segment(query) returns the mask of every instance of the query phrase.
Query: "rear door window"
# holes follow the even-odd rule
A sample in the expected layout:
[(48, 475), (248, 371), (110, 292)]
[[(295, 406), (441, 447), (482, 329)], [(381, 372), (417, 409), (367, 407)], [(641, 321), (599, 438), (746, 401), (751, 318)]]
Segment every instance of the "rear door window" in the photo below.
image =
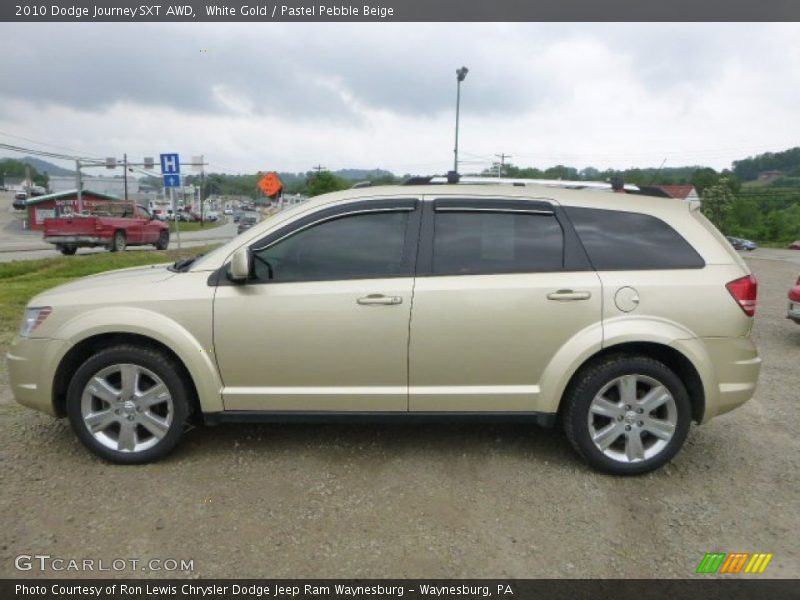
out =
[(433, 259), (432, 270), (434, 275), (450, 275), (562, 271), (564, 250), (564, 236), (560, 225), (553, 214), (515, 211), (493, 211), (489, 209), (465, 210), (437, 208), (434, 216)]

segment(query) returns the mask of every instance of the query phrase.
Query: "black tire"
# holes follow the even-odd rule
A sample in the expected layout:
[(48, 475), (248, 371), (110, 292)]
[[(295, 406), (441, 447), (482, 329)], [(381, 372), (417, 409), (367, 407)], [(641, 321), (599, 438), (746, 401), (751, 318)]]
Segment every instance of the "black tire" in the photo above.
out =
[(159, 238), (155, 244), (156, 250), (167, 250), (169, 245), (169, 241), (170, 235), (168, 231), (164, 230), (159, 234)]
[(117, 230), (114, 234), (109, 249), (111, 252), (124, 251), (127, 245), (127, 240), (125, 232), (121, 230)]
[[(614, 355), (590, 365), (577, 375), (567, 391), (564, 400), (563, 423), (567, 437), (574, 448), (587, 464), (598, 470), (615, 475), (637, 475), (657, 469), (673, 458), (685, 442), (691, 422), (691, 403), (685, 386), (678, 376), (666, 365), (649, 357), (637, 355)], [(661, 411), (674, 410), (672, 417), (674, 421), (671, 437), (665, 444), (645, 428), (637, 428), (646, 421), (639, 421), (638, 408), (628, 409), (620, 396), (620, 414), (612, 418), (589, 412), (595, 397), (607, 386), (618, 378), (630, 375), (639, 376), (644, 382), (636, 381), (637, 399), (642, 399), (649, 382), (654, 381), (667, 389), (674, 404), (668, 402), (656, 410)], [(608, 435), (615, 440), (606, 451), (617, 456), (611, 457), (598, 447), (592, 439), (589, 422), (590, 414), (595, 427), (609, 426), (618, 421), (618, 428)], [(643, 446), (649, 443), (654, 455), (625, 462), (621, 455), (627, 453), (630, 436), (637, 435)], [(618, 387), (609, 387), (608, 394), (620, 393)], [(651, 416), (660, 417), (647, 412), (648, 424)]]
[(75, 255), (76, 251), (77, 251), (77, 247), (72, 245), (64, 245), (59, 247), (60, 252), (64, 255), (66, 256), (70, 256)]
[[(190, 416), (191, 406), (186, 383), (180, 375), (182, 368), (166, 355), (154, 349), (125, 344), (106, 348), (93, 355), (79, 367), (68, 386), (66, 402), (66, 412), (72, 427), (80, 441), (95, 454), (108, 461), (124, 464), (137, 464), (155, 461), (169, 454), (181, 439), (185, 423)], [(116, 422), (103, 431), (110, 433), (112, 439), (105, 438), (107, 442), (113, 442), (114, 433), (121, 439), (121, 428), (127, 418), (133, 421), (128, 425), (136, 432), (133, 439), (144, 444), (155, 443), (151, 446), (140, 449), (120, 450), (121, 443), (117, 442), (117, 449), (112, 448), (100, 441), (90, 430), (84, 419), (82, 410), (83, 392), (90, 380), (106, 369), (114, 369), (116, 365), (132, 365), (150, 372), (160, 378), (171, 396), (171, 421), (160, 439), (155, 436), (150, 440), (147, 436), (151, 435), (145, 426), (134, 420), (141, 418), (134, 413), (143, 411), (131, 410), (135, 415), (125, 417), (128, 403), (117, 396), (117, 404), (108, 404), (108, 411), (123, 415), (111, 417)], [(160, 405), (163, 410), (158, 416), (166, 420), (164, 405)], [(105, 402), (97, 411), (106, 410)], [(148, 413), (159, 405), (143, 412)], [(97, 399), (87, 401), (97, 403)]]

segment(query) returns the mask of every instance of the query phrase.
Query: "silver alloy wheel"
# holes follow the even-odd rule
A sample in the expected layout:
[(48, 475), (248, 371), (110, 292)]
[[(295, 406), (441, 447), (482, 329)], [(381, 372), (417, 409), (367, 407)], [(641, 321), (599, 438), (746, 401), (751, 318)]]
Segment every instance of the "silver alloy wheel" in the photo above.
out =
[(588, 420), (589, 433), (594, 444), (607, 457), (622, 463), (638, 462), (652, 458), (662, 452), (674, 435), (678, 420), (678, 413), (675, 400), (667, 387), (652, 377), (636, 374), (632, 374), (615, 378), (607, 384), (596, 394), (589, 407)]
[(91, 435), (102, 445), (119, 452), (140, 452), (153, 447), (167, 434), (172, 423), (174, 412), (172, 397), (166, 385), (155, 373), (139, 365), (126, 363), (108, 366), (97, 372), (88, 382), (84, 388), (81, 399), (81, 412), (84, 423)]

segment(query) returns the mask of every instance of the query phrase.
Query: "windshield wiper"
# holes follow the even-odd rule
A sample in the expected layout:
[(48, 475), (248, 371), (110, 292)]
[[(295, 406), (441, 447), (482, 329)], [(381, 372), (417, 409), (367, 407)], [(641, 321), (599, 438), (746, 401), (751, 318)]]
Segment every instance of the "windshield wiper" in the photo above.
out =
[(168, 270), (175, 272), (185, 272), (196, 260), (200, 258), (204, 254), (199, 254), (194, 256), (181, 259), (175, 262), (172, 266), (168, 267)]

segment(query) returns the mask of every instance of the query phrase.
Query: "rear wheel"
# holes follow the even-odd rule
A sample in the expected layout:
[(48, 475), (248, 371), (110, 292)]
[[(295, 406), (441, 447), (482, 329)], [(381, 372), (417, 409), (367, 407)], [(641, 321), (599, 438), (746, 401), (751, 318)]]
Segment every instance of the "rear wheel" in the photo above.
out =
[(73, 429), (82, 443), (94, 453), (109, 461), (130, 464), (154, 461), (168, 454), (181, 439), (184, 424), (190, 412), (186, 385), (179, 375), (181, 367), (159, 351), (127, 345), (120, 345), (103, 350), (92, 356), (76, 371), (67, 391), (67, 413)]
[(165, 230), (160, 233), (160, 234), (155, 246), (157, 250), (167, 250), (169, 245), (169, 232)]
[(126, 233), (120, 230), (115, 232), (112, 241), (110, 248), (110, 252), (124, 251), (127, 245)]
[(77, 247), (72, 245), (63, 245), (59, 247), (59, 249), (62, 254), (66, 256), (70, 256), (75, 254), (77, 250)]
[(641, 474), (658, 468), (670, 460), (681, 448), (687, 436), (691, 420), (691, 405), (686, 388), (674, 372), (662, 363), (648, 357), (620, 355), (608, 358), (581, 373), (565, 399), (564, 427), (571, 444), (590, 466), (609, 473), (621, 475)]

